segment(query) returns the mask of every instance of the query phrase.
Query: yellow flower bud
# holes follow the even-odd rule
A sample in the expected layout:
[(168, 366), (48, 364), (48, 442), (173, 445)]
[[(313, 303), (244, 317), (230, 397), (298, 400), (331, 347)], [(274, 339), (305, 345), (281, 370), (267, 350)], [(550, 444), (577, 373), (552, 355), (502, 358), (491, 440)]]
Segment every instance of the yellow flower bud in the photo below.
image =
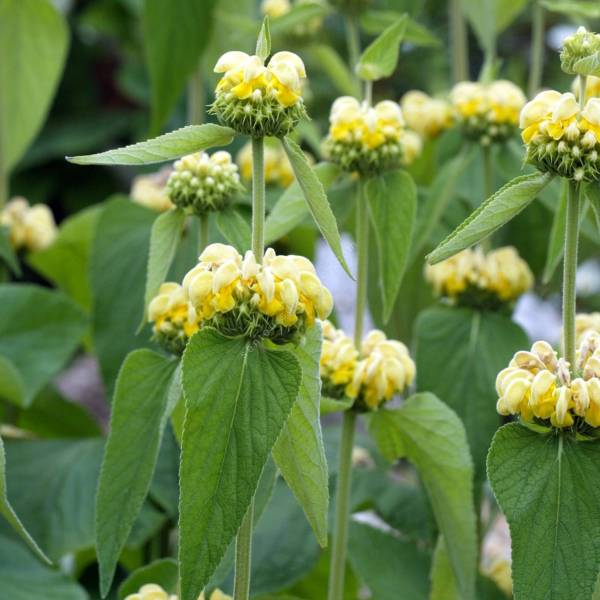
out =
[(268, 16), (272, 18), (276, 18), (288, 13), (291, 9), (291, 4), (289, 0), (263, 0), (261, 4), (261, 10), (262, 14)]
[(168, 167), (150, 175), (140, 175), (133, 180), (130, 194), (133, 201), (157, 212), (165, 212), (173, 208), (173, 204), (170, 199), (166, 190), (166, 184), (172, 168)]
[(413, 90), (406, 93), (401, 100), (401, 108), (408, 127), (419, 134), (422, 138), (433, 138), (452, 125), (452, 114), (449, 106), (445, 101), (432, 98), (423, 92), (417, 90)]
[(11, 244), (15, 250), (25, 249), (31, 251), (43, 250), (52, 244), (57, 234), (57, 230), (53, 215), (48, 206), (41, 204), (30, 206), (26, 199), (18, 197), (9, 201), (0, 212), (0, 225), (8, 228)]

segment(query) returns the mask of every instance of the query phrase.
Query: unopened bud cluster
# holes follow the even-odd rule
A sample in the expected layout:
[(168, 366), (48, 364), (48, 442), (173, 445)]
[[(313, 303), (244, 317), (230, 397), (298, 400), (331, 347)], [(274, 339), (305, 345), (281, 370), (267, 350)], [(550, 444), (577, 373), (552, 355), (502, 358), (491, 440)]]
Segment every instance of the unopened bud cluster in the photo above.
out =
[(570, 93), (561, 94), (557, 91), (549, 90), (540, 93), (523, 108), (520, 119), (523, 140), (527, 147), (527, 161), (537, 167), (540, 171), (553, 173), (575, 181), (597, 181), (600, 177), (600, 98), (589, 98), (582, 111), (574, 95)]
[(416, 132), (424, 139), (434, 138), (447, 129), (453, 124), (453, 119), (452, 110), (449, 104), (445, 100), (433, 98), (422, 91), (416, 90), (411, 90), (402, 97), (400, 103), (404, 119), (408, 128)]
[[(293, 8), (303, 5), (320, 4), (319, 0), (297, 0), (292, 3), (291, 0), (263, 0), (261, 3), (261, 11), (263, 15), (275, 19), (283, 16), (291, 12)], [(315, 34), (323, 26), (323, 17), (317, 16), (296, 24), (292, 30), (293, 36), (301, 37)]]
[[(273, 144), (271, 140), (265, 140), (264, 151), (264, 172), (266, 185), (272, 185), (284, 188), (289, 186), (294, 180), (295, 176), (286, 154), (279, 142)], [(240, 151), (237, 156), (237, 162), (239, 166), (241, 177), (246, 181), (252, 181), (253, 170), (252, 148), (249, 142)]]
[(333, 301), (329, 290), (322, 285), (311, 262), (302, 256), (278, 256), (269, 247), (262, 260), (262, 264), (258, 264), (252, 252), (248, 251), (243, 258), (234, 247), (221, 244), (212, 244), (203, 251), (196, 266), (183, 279), (183, 289), (202, 326), (212, 326), (225, 335), (242, 335), (253, 339), (268, 338), (276, 342), (290, 340), (313, 324), (316, 318), (323, 319), (329, 315), (333, 307)]
[(600, 52), (600, 35), (587, 31), (585, 27), (579, 27), (575, 34), (565, 38), (560, 56), (562, 70), (567, 73), (572, 74), (578, 74), (580, 70), (577, 63), (581, 60)]
[(218, 151), (211, 155), (204, 152), (195, 153), (181, 158), (174, 163), (174, 169), (168, 180), (166, 188), (167, 193), (174, 205), (194, 214), (201, 215), (211, 211), (217, 211), (223, 209), (233, 195), (242, 188), (238, 171), (237, 165), (232, 162), (231, 155), (225, 151)]
[(465, 136), (480, 143), (485, 146), (495, 143), (503, 142), (513, 135), (519, 123), (519, 114), (527, 99), (521, 90), (510, 81), (499, 80), (488, 84), (476, 82), (462, 82), (455, 85), (451, 92), (451, 98), (456, 120), (460, 125)]
[(537, 422), (559, 428), (574, 427), (579, 430), (585, 429), (586, 425), (594, 428), (600, 426), (600, 333), (590, 332), (583, 337), (579, 347), (574, 368), (563, 358), (558, 359), (556, 353), (548, 343), (541, 341), (534, 343), (530, 352), (524, 351), (517, 352), (506, 369), (497, 374), (496, 387), (499, 398), (497, 405), (498, 412), (503, 415), (519, 415), (524, 421)]
[(337, 99), (331, 107), (329, 133), (325, 143), (325, 149), (331, 160), (348, 172), (357, 172), (363, 175), (371, 175), (399, 167), (402, 163), (402, 138), (404, 134), (404, 121), (400, 107), (394, 102), (387, 100), (378, 103), (372, 107), (365, 103), (361, 103), (353, 97), (345, 96)]
[(53, 215), (48, 206), (44, 204), (38, 204), (31, 206), (25, 198), (16, 197), (7, 203), (0, 213), (0, 226), (6, 227), (9, 231), (9, 236), (12, 247), (16, 250), (24, 250), (35, 251), (47, 248), (55, 240), (57, 229)]
[(600, 312), (595, 312), (591, 313), (581, 313), (576, 315), (575, 323), (576, 343), (579, 344), (587, 333), (592, 332), (600, 333)]
[(147, 175), (140, 175), (133, 180), (130, 195), (133, 201), (154, 211), (159, 212), (165, 212), (173, 208), (173, 205), (166, 190), (166, 185), (172, 171), (172, 167), (166, 167), (155, 173)]
[(405, 345), (395, 340), (388, 340), (383, 332), (376, 330), (371, 331), (363, 341), (359, 352), (349, 337), (342, 331), (335, 328), (328, 320), (323, 325), (323, 342), (320, 367), (324, 395), (336, 398), (348, 397), (355, 400), (355, 407), (362, 410), (375, 410), (394, 396), (402, 393), (412, 384), (415, 374), (415, 366)]
[(173, 282), (167, 282), (162, 284), (157, 294), (151, 301), (148, 307), (148, 319), (153, 325), (153, 334), (155, 339), (164, 349), (173, 354), (181, 355), (185, 348), (190, 337), (199, 329), (200, 323), (181, 286)]
[(274, 54), (266, 67), (260, 56), (251, 56), (241, 51), (230, 51), (220, 57), (214, 69), (215, 72), (224, 74), (217, 86), (215, 100), (211, 107), (211, 112), (217, 116), (222, 123), (232, 128), (241, 134), (256, 137), (272, 136), (277, 137), (285, 136), (295, 128), (299, 120), (307, 115), (301, 93), (301, 82), (307, 77), (302, 59), (294, 53), (285, 51)]
[[(160, 585), (154, 584), (147, 584), (142, 586), (138, 592), (125, 597), (125, 600), (178, 600), (178, 596), (174, 594), (168, 594)], [(219, 589), (215, 589), (210, 595), (209, 600), (232, 600), (232, 598), (224, 593)], [(205, 595), (203, 591), (198, 598), (198, 600), (205, 600)]]
[(503, 247), (486, 253), (479, 247), (472, 249), (467, 249), (442, 262), (425, 266), (425, 277), (433, 286), (435, 294), (442, 297), (457, 305), (496, 310), (512, 303), (533, 286), (533, 276), (527, 264), (513, 247)]

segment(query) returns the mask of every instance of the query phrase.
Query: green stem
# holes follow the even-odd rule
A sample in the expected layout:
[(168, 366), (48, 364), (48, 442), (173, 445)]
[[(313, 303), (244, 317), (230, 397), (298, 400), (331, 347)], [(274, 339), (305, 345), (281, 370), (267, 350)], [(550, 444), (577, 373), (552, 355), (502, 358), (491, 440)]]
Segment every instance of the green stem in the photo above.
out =
[(265, 184), (264, 161), (264, 138), (252, 138), (252, 158), (253, 176), (252, 199), (252, 250), (255, 256), (257, 262), (261, 263), (264, 253), (264, 232), (265, 210)]
[(188, 116), (188, 124), (202, 124), (204, 120), (205, 102), (205, 96), (200, 66), (193, 73), (190, 78), (188, 86), (188, 104), (187, 108)]
[(373, 102), (373, 82), (371, 81), (365, 81), (364, 90), (364, 99), (367, 104), (368, 107), (372, 106)]
[(199, 246), (200, 254), (208, 246), (209, 242), (209, 213), (203, 213), (199, 218)]
[(450, 0), (450, 19), (451, 41), (452, 65), (452, 74), (454, 83), (467, 80), (469, 78), (468, 55), (467, 49), (468, 43), (466, 26), (462, 6), (462, 0)]
[(234, 600), (248, 600), (250, 593), (251, 565), (252, 538), (254, 511), (254, 499), (252, 499), (248, 511), (243, 520), (237, 535), (236, 542), (235, 576), (234, 587)]
[(544, 8), (539, 0), (536, 0), (533, 7), (532, 24), (531, 64), (531, 67), (529, 75), (528, 90), (529, 97), (532, 98), (541, 86), (544, 60), (544, 53), (545, 43), (544, 39), (545, 27), (545, 13)]
[(576, 304), (576, 278), (578, 247), (580, 203), (580, 185), (570, 181), (567, 203), (564, 251), (563, 294), (563, 353), (567, 361), (571, 364), (572, 369), (575, 365), (575, 326)]
[(584, 108), (586, 99), (587, 83), (587, 76), (579, 75), (579, 82), (580, 86), (579, 97), (579, 104), (581, 111)]
[(360, 48), (360, 33), (355, 18), (351, 16), (345, 16), (345, 27), (346, 39), (348, 50), (348, 54), (351, 70), (358, 83), (358, 81), (355, 70), (360, 58), (361, 51)]
[(352, 454), (357, 413), (351, 409), (344, 413), (343, 419), (336, 490), (336, 506), (332, 553), (329, 578), (328, 600), (342, 600), (344, 596), (344, 585), (347, 543), (350, 514), (350, 496), (352, 473)]
[[(491, 150), (491, 146), (482, 146), (483, 164), (484, 201), (488, 199), (494, 192), (493, 175), (493, 164)], [(483, 250), (487, 252), (491, 249), (491, 237), (488, 237), (482, 241), (481, 246)]]
[(359, 180), (358, 187), (359, 191), (356, 213), (357, 272), (357, 277), (355, 318), (354, 339), (356, 347), (359, 349), (362, 341), (364, 318), (367, 306), (368, 260), (368, 249), (369, 223), (368, 206), (365, 191), (365, 185), (363, 180)]

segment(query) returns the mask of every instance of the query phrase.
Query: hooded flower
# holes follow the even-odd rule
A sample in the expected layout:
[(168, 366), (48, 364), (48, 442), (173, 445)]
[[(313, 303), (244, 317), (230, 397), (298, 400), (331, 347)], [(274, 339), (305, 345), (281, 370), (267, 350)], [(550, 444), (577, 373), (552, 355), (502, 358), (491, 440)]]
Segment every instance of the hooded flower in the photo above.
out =
[(41, 204), (30, 206), (26, 199), (21, 197), (15, 197), (0, 211), (0, 225), (8, 228), (11, 244), (16, 251), (22, 249), (33, 251), (45, 249), (54, 241), (57, 231), (53, 215), (48, 206)]
[(147, 175), (140, 175), (133, 180), (130, 194), (133, 201), (154, 211), (159, 212), (165, 212), (173, 208), (173, 204), (170, 199), (166, 189), (167, 182), (172, 171), (171, 167), (166, 167), (155, 173)]
[(416, 90), (411, 90), (403, 96), (400, 103), (403, 115), (408, 127), (417, 133), (423, 138), (432, 138), (436, 137), (443, 131), (451, 126), (453, 121), (451, 108), (447, 102), (443, 100), (430, 97), (426, 93)]

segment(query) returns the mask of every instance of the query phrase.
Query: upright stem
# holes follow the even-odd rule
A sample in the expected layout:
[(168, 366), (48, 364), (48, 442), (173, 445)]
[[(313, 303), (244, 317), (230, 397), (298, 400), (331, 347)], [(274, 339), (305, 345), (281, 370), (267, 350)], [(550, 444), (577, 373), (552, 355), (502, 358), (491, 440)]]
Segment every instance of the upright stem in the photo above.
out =
[(484, 198), (485, 201), (494, 193), (493, 172), (493, 164), (491, 152), (491, 145), (483, 146), (482, 145), (483, 165)]
[(364, 99), (365, 101), (369, 107), (372, 105), (373, 101), (373, 82), (371, 81), (365, 81), (364, 90)]
[(468, 43), (466, 25), (462, 8), (462, 0), (450, 0), (450, 20), (451, 42), (452, 64), (452, 74), (454, 83), (469, 79), (468, 57), (467, 48)]
[(356, 297), (354, 339), (356, 347), (360, 348), (363, 335), (363, 325), (367, 302), (368, 255), (369, 216), (367, 200), (365, 196), (364, 183), (361, 178), (358, 183), (359, 190), (356, 214), (357, 272)]
[(529, 74), (528, 91), (529, 97), (532, 98), (541, 86), (544, 58), (544, 50), (545, 44), (544, 40), (545, 26), (545, 15), (544, 8), (539, 0), (535, 0), (533, 8), (532, 23), (531, 65)]
[(252, 537), (254, 510), (254, 499), (252, 499), (248, 511), (243, 520), (237, 535), (236, 542), (235, 576), (234, 587), (234, 600), (248, 600), (250, 591), (251, 567)]
[(200, 253), (208, 246), (209, 242), (209, 213), (206, 212), (201, 215), (199, 219), (200, 223), (199, 228), (199, 247)]
[(355, 70), (360, 58), (360, 36), (355, 17), (346, 15), (345, 20), (346, 42), (347, 40), (348, 53), (351, 70), (355, 75)]
[(252, 138), (252, 158), (253, 176), (252, 199), (252, 250), (258, 263), (262, 262), (264, 251), (264, 231), (265, 209), (265, 184), (264, 161), (264, 142), (263, 138)]
[(585, 106), (587, 87), (587, 76), (579, 75), (579, 83), (580, 87), (579, 94), (579, 106), (582, 111)]
[(350, 514), (350, 495), (352, 472), (352, 453), (354, 441), (356, 418), (356, 411), (349, 410), (344, 413), (343, 419), (336, 490), (336, 506), (332, 553), (329, 577), (328, 600), (342, 600), (344, 593), (344, 584), (348, 529)]
[(580, 203), (580, 186), (570, 181), (567, 203), (565, 234), (563, 282), (563, 351), (565, 359), (570, 362), (572, 369), (575, 365), (575, 326), (576, 304), (576, 278), (578, 247)]
[(191, 76), (188, 85), (188, 104), (187, 108), (188, 116), (188, 124), (200, 124), (204, 121), (205, 101), (205, 96), (201, 72), (200, 67), (198, 67)]

